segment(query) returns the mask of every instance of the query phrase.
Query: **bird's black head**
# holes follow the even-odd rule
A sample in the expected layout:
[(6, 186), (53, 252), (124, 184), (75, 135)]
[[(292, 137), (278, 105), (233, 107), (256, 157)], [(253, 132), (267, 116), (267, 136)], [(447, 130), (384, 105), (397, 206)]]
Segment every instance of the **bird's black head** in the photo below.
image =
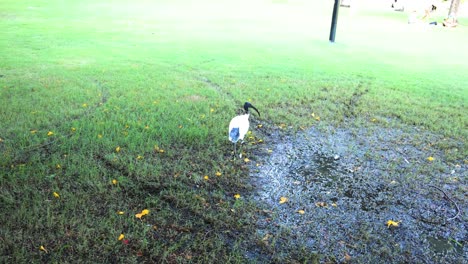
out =
[(260, 117), (260, 114), (258, 110), (250, 103), (249, 102), (245, 102), (244, 107), (244, 111), (245, 109), (246, 113), (248, 113), (248, 109), (251, 108), (253, 108), (258, 114)]

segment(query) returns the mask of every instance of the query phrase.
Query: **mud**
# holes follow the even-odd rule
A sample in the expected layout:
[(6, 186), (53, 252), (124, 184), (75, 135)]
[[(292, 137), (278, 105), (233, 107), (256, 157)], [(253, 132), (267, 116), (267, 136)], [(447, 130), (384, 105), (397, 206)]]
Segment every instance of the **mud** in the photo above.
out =
[[(317, 253), (319, 262), (387, 263), (468, 263), (467, 184), (467, 167), (464, 160), (453, 159), (452, 154), (464, 149), (464, 142), (459, 142), (415, 128), (387, 128), (372, 124), (365, 128), (347, 125), (342, 128), (326, 127), (315, 128), (292, 135), (271, 134), (264, 140), (267, 144), (252, 146), (252, 155), (257, 157), (258, 166), (252, 165), (251, 177), (257, 190), (251, 196), (265, 208), (257, 224), (257, 235), (264, 248), (287, 261), (289, 252), (300, 250)], [(387, 220), (398, 222), (398, 226), (387, 226)], [(280, 203), (281, 197), (285, 197), (288, 201)]]

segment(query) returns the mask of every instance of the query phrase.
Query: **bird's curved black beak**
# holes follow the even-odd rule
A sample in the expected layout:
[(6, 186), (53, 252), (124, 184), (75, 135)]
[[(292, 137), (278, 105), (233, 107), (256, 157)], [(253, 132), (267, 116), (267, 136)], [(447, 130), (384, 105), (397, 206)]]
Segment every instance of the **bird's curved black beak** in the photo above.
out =
[(245, 111), (248, 112), (248, 108), (253, 108), (258, 114), (260, 117), (260, 114), (257, 108), (254, 107), (251, 103), (247, 102), (245, 102), (244, 107)]

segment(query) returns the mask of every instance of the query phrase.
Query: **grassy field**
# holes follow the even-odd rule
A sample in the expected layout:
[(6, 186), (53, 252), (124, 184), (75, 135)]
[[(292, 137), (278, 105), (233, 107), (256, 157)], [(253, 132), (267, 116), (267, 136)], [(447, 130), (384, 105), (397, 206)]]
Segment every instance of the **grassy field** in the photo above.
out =
[[(468, 56), (465, 45), (468, 41), (467, 20), (462, 18), (460, 27), (451, 29), (406, 25), (406, 14), (390, 11), (362, 10), (358, 12), (341, 9), (336, 44), (327, 42), (332, 3), (316, 5), (302, 1), (207, 1), (189, 5), (182, 1), (6, 1), (0, 2), (0, 209), (0, 262), (124, 262), (246, 262), (246, 253), (262, 240), (255, 235), (255, 222), (263, 207), (247, 198), (252, 190), (247, 162), (232, 159), (232, 145), (227, 139), (227, 125), (245, 100), (253, 103), (263, 115), (254, 118), (267, 132), (259, 133), (253, 128), (253, 137), (268, 143), (268, 131), (294, 131), (319, 124), (339, 126), (346, 120), (362, 126), (374, 121), (390, 127), (410, 125), (463, 142), (467, 140)], [(296, 252), (268, 252), (278, 261), (316, 259), (316, 255), (298, 248)], [(467, 158), (466, 146), (450, 158), (459, 161)], [(138, 219), (135, 215), (148, 208), (149, 213)], [(245, 155), (251, 159), (248, 147)]]

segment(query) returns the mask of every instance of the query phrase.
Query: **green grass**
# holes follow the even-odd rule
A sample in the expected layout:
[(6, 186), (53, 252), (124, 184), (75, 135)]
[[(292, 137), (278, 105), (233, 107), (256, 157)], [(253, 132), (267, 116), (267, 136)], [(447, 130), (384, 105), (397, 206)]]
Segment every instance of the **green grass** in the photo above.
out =
[[(468, 82), (466, 78), (468, 54), (464, 51), (468, 36), (466, 27), (448, 30), (442, 28), (424, 29), (407, 26), (405, 14), (364, 11), (352, 14), (346, 9), (341, 9), (336, 44), (327, 42), (331, 7), (308, 4), (303, 1), (261, 1), (255, 2), (209, 1), (188, 5), (181, 1), (137, 1), (130, 4), (125, 1), (34, 1), (30, 2), (2, 1), (0, 5), (0, 152), (1, 207), (0, 253), (2, 262), (71, 262), (79, 258), (82, 262), (183, 261), (206, 262), (220, 261), (245, 262), (244, 249), (253, 248), (261, 238), (255, 236), (255, 219), (260, 206), (249, 201), (250, 186), (247, 166), (231, 160), (232, 145), (227, 141), (227, 125), (242, 103), (249, 99), (261, 112), (259, 120), (272, 130), (283, 123), (296, 129), (318, 124), (311, 114), (319, 115), (322, 123), (338, 125), (346, 118), (365, 125), (372, 120), (391, 126), (412, 125), (459, 140), (466, 140)], [(300, 250), (273, 256), (280, 261), (302, 255), (304, 259), (317, 257), (312, 253), (305, 254)], [(133, 216), (146, 207), (152, 212), (140, 221)], [(130, 242), (126, 245), (116, 239), (122, 232)], [(232, 198), (237, 192), (243, 196), (238, 200)], [(60, 193), (60, 199), (53, 198), (52, 192)], [(457, 158), (467, 156), (464, 148)]]

